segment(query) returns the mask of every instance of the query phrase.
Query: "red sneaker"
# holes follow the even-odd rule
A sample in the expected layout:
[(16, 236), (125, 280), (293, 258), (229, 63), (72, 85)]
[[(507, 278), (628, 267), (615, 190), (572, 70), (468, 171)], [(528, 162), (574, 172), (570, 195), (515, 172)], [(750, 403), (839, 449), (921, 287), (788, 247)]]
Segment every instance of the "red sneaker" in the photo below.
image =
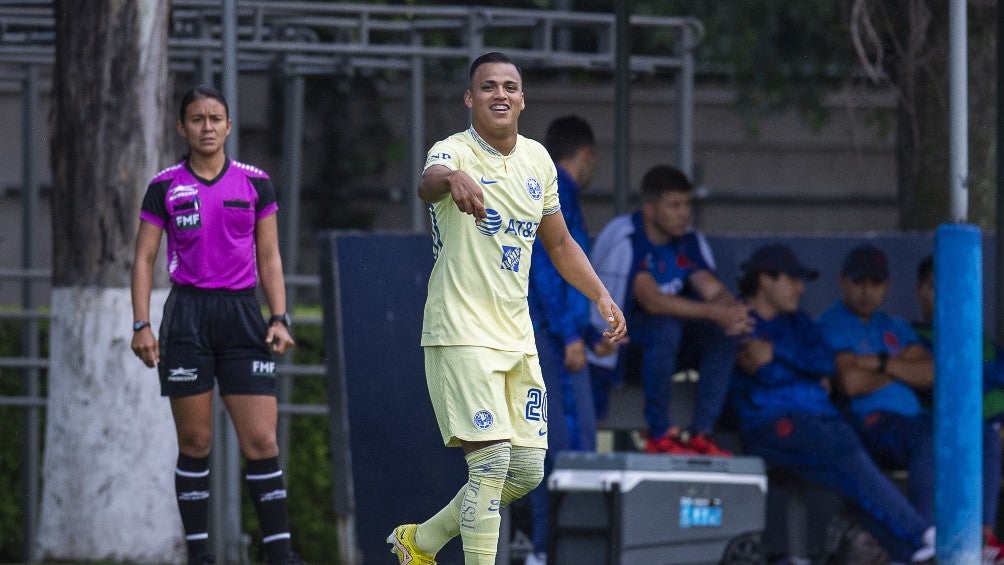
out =
[(710, 434), (702, 433), (692, 435), (688, 443), (690, 449), (699, 454), (711, 456), (730, 457), (734, 454), (718, 446)]
[(999, 565), (1004, 564), (1004, 546), (988, 528), (984, 528), (983, 542), (982, 563), (985, 565)]
[(670, 428), (663, 436), (656, 438), (649, 436), (646, 442), (645, 451), (647, 453), (680, 454), (694, 454), (695, 452), (686, 446), (680, 437), (679, 431), (674, 428)]

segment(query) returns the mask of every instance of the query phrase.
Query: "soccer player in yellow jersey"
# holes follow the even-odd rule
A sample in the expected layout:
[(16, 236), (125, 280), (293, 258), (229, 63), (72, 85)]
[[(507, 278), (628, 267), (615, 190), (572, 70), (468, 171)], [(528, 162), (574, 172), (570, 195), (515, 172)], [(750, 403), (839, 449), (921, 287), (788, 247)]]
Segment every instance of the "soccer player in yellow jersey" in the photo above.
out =
[(472, 112), (472, 127), (435, 144), (430, 150), (417, 193), (429, 205), (436, 261), (430, 279), (422, 333), (427, 383), (445, 445), (463, 447), (469, 470), (468, 481), (443, 509), (423, 523), (398, 526), (387, 539), (402, 565), (433, 564), (435, 554), (454, 536), (461, 535), (466, 565), (494, 565), (500, 526), (500, 508), (530, 492), (541, 481), (547, 440), (547, 397), (536, 352), (527, 302), (528, 275), (534, 239), (538, 236), (561, 275), (592, 301), (610, 324), (604, 337), (617, 342), (627, 333), (624, 318), (565, 225), (557, 198), (556, 168), (542, 145), (518, 134), (518, 118), (525, 105), (520, 69), (506, 56), (495, 51), (478, 57), (470, 66), (470, 85), (463, 98)]

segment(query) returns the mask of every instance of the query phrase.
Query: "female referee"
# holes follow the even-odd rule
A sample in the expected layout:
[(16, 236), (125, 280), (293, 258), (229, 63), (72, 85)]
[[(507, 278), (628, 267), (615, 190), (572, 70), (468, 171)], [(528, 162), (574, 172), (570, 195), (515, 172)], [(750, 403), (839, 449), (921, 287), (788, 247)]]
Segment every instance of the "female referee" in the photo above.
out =
[[(227, 103), (217, 90), (202, 85), (186, 93), (181, 103), (177, 131), (186, 141), (190, 151), (181, 161), (156, 175), (149, 184), (141, 207), (131, 288), (134, 318), (132, 350), (149, 367), (158, 366), (162, 395), (170, 398), (179, 447), (175, 479), (178, 506), (185, 533), (190, 564), (215, 563), (208, 544), (209, 457), (212, 433), (212, 396), (215, 382), (232, 421), (245, 459), (247, 486), (260, 522), (267, 564), (300, 563), (291, 548), (284, 480), (278, 461), (275, 365), (271, 353), (281, 354), (296, 344), (290, 335), (282, 265), (278, 246), (275, 191), (268, 175), (255, 167), (227, 158), (223, 144), (231, 129)], [(166, 302), (157, 340), (150, 326), (149, 314), (154, 265), (162, 234), (167, 233), (167, 268), (173, 285)], [(259, 278), (272, 316), (266, 324), (255, 290)]]

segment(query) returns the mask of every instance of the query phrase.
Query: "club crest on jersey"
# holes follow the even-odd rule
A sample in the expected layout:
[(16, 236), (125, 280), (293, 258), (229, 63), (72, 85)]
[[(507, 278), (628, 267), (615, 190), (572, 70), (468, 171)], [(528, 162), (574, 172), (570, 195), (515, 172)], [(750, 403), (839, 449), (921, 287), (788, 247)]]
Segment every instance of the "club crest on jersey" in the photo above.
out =
[(487, 410), (481, 410), (473, 415), (473, 422), (476, 427), (481, 430), (488, 430), (493, 426), (494, 418), (491, 412)]
[(487, 236), (493, 236), (498, 232), (501, 227), (502, 221), (500, 213), (494, 209), (486, 208), (486, 217), (476, 221), (476, 227), (479, 232)]
[(526, 188), (529, 195), (533, 200), (540, 200), (542, 196), (542, 189), (541, 185), (537, 179), (533, 177), (528, 177), (526, 181)]
[(519, 268), (521, 252), (521, 248), (512, 246), (502, 246), (502, 258), (501, 269), (508, 270), (515, 272), (519, 272)]

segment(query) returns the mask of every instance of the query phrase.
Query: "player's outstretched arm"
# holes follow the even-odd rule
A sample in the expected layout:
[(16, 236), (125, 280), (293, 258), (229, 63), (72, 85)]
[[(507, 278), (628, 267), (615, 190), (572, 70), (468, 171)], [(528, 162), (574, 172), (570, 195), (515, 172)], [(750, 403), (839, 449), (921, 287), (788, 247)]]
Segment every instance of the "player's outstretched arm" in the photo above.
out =
[(588, 258), (569, 233), (563, 217), (559, 212), (542, 217), (537, 234), (554, 265), (564, 278), (593, 302), (609, 325), (608, 329), (604, 332), (604, 336), (615, 342), (626, 336), (626, 323), (622, 312), (596, 274)]
[(460, 211), (473, 216), (476, 220), (483, 219), (486, 215), (484, 204), (484, 194), (477, 182), (464, 171), (454, 170), (442, 165), (432, 165), (425, 170), (419, 182), (418, 189), (418, 195), (424, 202), (435, 203), (449, 194)]

